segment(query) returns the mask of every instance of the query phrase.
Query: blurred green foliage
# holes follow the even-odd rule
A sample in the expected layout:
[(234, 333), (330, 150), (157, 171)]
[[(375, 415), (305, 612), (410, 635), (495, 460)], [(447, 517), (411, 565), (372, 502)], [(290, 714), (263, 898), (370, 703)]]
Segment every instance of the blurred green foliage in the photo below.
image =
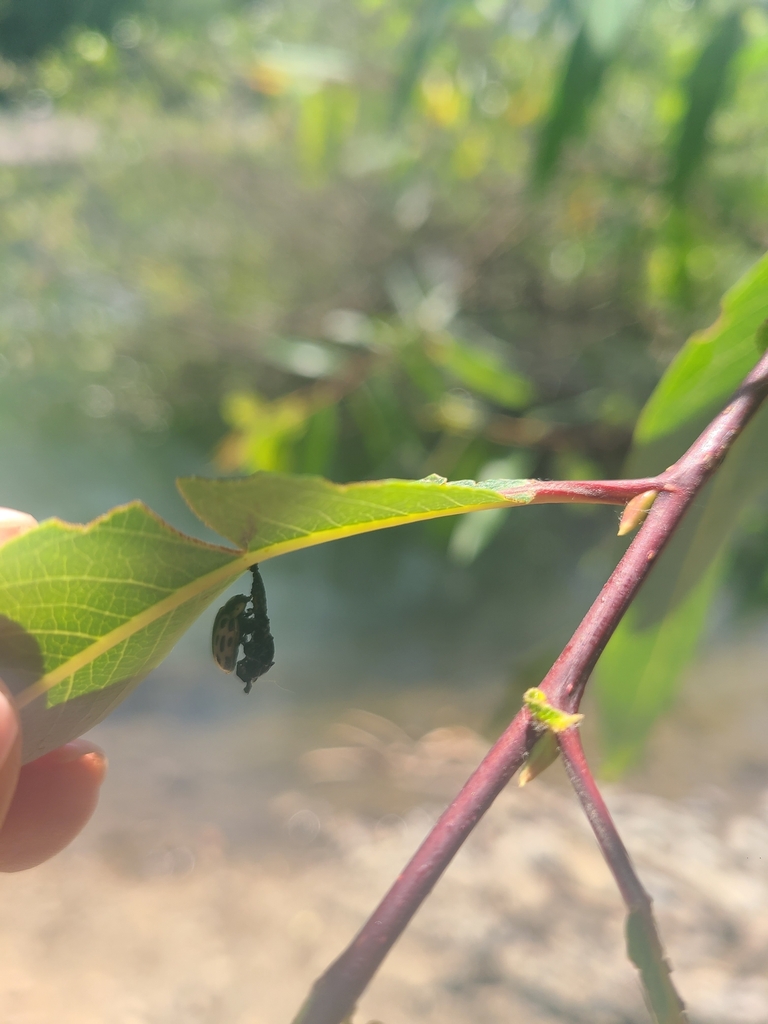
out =
[(762, 250), (768, 230), (765, 105), (768, 94), (768, 16), (760, 6), (668, 0), (556, 0), (322, 0), (311, 6), (291, 2), (73, 0), (45, 18), (46, 4), (11, 2), (1, 8), (0, 119), (0, 428), (83, 436), (94, 431), (153, 445), (183, 437), (230, 470), (270, 469), (321, 472), (337, 480), (394, 475), (472, 477), (494, 459), (523, 459), (532, 476), (619, 474), (636, 415), (688, 330), (711, 321), (719, 295)]
[(72, 26), (87, 27), (109, 31), (120, 11), (128, 6), (124, 0), (34, 0), (5, 0), (0, 9), (0, 52), (11, 58), (28, 58), (35, 57), (50, 46), (58, 44)]

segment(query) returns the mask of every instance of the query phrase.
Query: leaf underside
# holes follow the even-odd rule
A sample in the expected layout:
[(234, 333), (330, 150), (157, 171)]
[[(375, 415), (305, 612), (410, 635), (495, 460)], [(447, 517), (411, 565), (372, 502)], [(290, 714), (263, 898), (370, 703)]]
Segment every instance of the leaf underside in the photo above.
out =
[(282, 553), (371, 530), (478, 509), (528, 503), (533, 495), (526, 481), (491, 481), (481, 486), (471, 481), (449, 484), (439, 478), (422, 481), (384, 481), (342, 486), (318, 478), (259, 473), (239, 480), (180, 480), (179, 488), (202, 519), (237, 546), (233, 548), (206, 544), (176, 531), (139, 502), (115, 509), (84, 527), (52, 519), (0, 548), (0, 676), (14, 695), (22, 715), (25, 762), (67, 742), (102, 720), (166, 655), (199, 615), (251, 564)]
[(136, 503), (118, 509), (84, 527), (51, 520), (0, 548), (0, 618), (4, 641), (0, 646), (0, 674), (22, 707), (26, 761), (72, 738), (102, 719), (166, 654), (198, 615), (226, 587), (238, 570), (239, 552), (204, 544), (175, 531), (143, 505)]

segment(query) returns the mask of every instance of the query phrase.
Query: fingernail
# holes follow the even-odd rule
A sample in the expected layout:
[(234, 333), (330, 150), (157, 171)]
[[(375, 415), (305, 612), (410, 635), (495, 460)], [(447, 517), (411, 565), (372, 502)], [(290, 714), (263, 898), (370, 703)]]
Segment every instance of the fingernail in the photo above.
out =
[(94, 767), (98, 766), (101, 770), (102, 774), (106, 772), (107, 764), (107, 759), (102, 749), (87, 739), (79, 738), (45, 755), (46, 759), (54, 761), (59, 764), (69, 764), (87, 756), (93, 763)]
[(37, 525), (37, 520), (32, 516), (26, 513), (12, 509), (0, 507), (0, 545), (13, 538), (27, 532)]
[(0, 688), (0, 766), (4, 764), (9, 755), (18, 735), (19, 727), (17, 716), (11, 701), (4, 691)]

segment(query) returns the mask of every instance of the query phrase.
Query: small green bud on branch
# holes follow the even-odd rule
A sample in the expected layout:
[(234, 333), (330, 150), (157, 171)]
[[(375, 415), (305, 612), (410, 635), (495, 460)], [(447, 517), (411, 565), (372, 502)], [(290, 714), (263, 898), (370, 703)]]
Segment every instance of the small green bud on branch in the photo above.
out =
[(523, 704), (538, 726), (542, 726), (545, 730), (532, 749), (520, 773), (518, 786), (523, 787), (549, 767), (558, 758), (560, 749), (555, 735), (580, 724), (585, 715), (578, 713), (568, 714), (550, 704), (545, 693), (536, 687), (527, 689), (523, 696)]
[(559, 733), (577, 725), (583, 720), (584, 715), (579, 713), (570, 714), (554, 707), (548, 702), (546, 694), (539, 688), (530, 688), (523, 694), (523, 704), (535, 720), (554, 733)]

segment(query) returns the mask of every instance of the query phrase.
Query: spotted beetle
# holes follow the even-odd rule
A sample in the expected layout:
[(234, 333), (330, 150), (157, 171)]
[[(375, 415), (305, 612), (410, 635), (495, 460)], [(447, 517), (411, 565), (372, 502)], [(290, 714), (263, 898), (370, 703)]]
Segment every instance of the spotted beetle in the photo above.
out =
[(248, 600), (244, 595), (237, 595), (228, 600), (218, 612), (214, 621), (212, 636), (212, 653), (215, 661), (219, 668), (228, 673), (234, 671), (242, 638), (242, 619)]
[[(230, 672), (236, 669), (236, 674), (245, 684), (244, 692), (249, 694), (253, 683), (274, 664), (274, 644), (267, 613), (266, 594), (257, 564), (251, 567), (253, 577), (250, 597), (237, 595), (229, 600), (218, 612), (214, 621), (212, 636), (212, 651), (215, 662), (223, 671)], [(237, 662), (240, 645), (243, 649), (243, 657)]]

